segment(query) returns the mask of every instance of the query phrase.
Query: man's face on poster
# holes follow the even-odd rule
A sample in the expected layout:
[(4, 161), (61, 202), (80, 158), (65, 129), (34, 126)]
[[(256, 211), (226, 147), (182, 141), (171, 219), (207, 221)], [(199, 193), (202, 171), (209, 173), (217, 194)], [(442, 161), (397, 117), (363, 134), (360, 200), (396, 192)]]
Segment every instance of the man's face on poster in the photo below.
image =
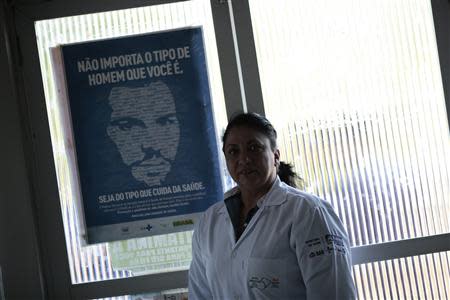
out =
[(109, 124), (107, 128), (107, 134), (116, 145), (125, 164), (131, 168), (131, 173), (135, 179), (150, 186), (160, 185), (170, 171), (177, 152), (180, 136), (180, 128), (173, 96), (166, 83), (159, 81), (144, 87), (133, 88), (121, 87), (115, 87), (111, 91), (108, 99), (112, 112)]

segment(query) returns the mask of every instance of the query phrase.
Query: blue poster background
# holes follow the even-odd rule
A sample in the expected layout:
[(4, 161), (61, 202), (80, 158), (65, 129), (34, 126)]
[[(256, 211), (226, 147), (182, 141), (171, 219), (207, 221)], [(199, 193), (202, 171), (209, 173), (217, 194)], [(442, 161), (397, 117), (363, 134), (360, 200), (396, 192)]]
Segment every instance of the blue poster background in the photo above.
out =
[[(187, 28), (177, 30), (66, 45), (61, 46), (78, 168), (85, 222), (88, 234), (88, 243), (94, 243), (192, 229), (197, 215), (222, 197), (222, 191), (218, 153), (201, 28)], [(173, 109), (173, 105), (157, 103), (167, 101), (168, 97), (172, 99), (176, 110), (175, 115), (162, 118), (155, 117), (152, 124), (170, 129), (156, 137), (150, 136), (152, 140), (160, 138), (159, 149), (146, 158), (148, 163), (163, 161), (167, 165), (157, 181), (150, 178), (160, 171), (162, 165), (149, 166), (142, 163), (144, 175), (136, 175), (126, 158), (142, 152), (144, 148), (137, 140), (143, 138), (137, 132), (151, 132), (151, 123), (129, 115), (141, 113), (145, 120), (158, 111), (161, 115)], [(162, 158), (164, 152), (176, 152), (170, 163)], [(168, 96), (167, 88), (173, 97)], [(154, 97), (150, 101), (145, 97)]]

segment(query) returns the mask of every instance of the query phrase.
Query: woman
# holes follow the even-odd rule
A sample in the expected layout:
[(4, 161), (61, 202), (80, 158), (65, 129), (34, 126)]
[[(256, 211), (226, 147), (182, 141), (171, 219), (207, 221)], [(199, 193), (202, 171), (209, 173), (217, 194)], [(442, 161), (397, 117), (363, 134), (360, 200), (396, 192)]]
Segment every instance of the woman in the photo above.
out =
[(276, 142), (276, 131), (267, 119), (255, 113), (238, 114), (229, 122), (223, 137), (223, 149), (228, 170), (237, 186), (225, 194), (225, 200), (214, 205), (207, 210), (196, 226), (193, 238), (193, 258), (189, 272), (189, 299), (355, 299), (354, 285), (352, 280), (349, 247), (346, 233), (340, 221), (329, 204), (315, 196), (300, 191), (283, 183), (277, 173), (280, 169), (280, 154)]

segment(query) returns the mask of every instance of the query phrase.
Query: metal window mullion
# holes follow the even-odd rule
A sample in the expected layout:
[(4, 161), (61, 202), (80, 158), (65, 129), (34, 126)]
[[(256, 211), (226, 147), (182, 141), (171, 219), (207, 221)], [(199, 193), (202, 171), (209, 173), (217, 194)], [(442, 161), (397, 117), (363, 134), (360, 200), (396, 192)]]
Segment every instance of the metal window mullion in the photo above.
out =
[(235, 25), (238, 52), (244, 89), (246, 104), (248, 111), (253, 111), (264, 115), (265, 113), (262, 93), (255, 45), (249, 4), (248, 1), (236, 0), (230, 0), (229, 4), (231, 5), (234, 19), (233, 21)]
[(229, 119), (233, 113), (244, 110), (244, 105), (241, 90), (242, 89), (239, 78), (240, 78), (240, 73), (238, 69), (236, 45), (235, 46), (232, 28), (232, 22), (229, 9), (229, 4), (225, 1), (211, 0), (211, 8), (216, 38), (217, 48), (219, 58), (223, 89), (227, 114)]
[(438, 50), (441, 72), (444, 93), (445, 95), (447, 110), (447, 117), (450, 126), (450, 101), (449, 97), (450, 89), (450, 68), (449, 70), (450, 62), (450, 39), (448, 33), (448, 29), (450, 25), (450, 5), (448, 1), (444, 0), (432, 0), (431, 3), (433, 14), (434, 24)]
[(188, 270), (183, 271), (170, 272), (140, 276), (134, 277), (110, 280), (78, 284), (73, 284), (71, 290), (73, 299), (94, 299), (118, 296), (123, 295), (132, 295), (142, 293), (157, 293), (165, 290), (169, 290), (181, 288), (186, 288), (188, 284)]
[(415, 256), (446, 251), (450, 251), (450, 233), (446, 233), (444, 234), (435, 235), (424, 237), (401, 240), (390, 242), (361, 246), (351, 248), (353, 264), (363, 264), (378, 261), (382, 261), (396, 259), (404, 257)]

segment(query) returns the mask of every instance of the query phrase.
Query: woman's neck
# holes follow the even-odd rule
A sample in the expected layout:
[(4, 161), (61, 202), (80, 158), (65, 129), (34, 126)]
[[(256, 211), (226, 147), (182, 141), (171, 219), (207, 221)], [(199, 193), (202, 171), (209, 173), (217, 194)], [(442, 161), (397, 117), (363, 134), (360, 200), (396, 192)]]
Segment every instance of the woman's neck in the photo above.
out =
[(241, 198), (243, 206), (241, 207), (246, 211), (247, 211), (256, 206), (257, 202), (264, 194), (260, 193), (256, 193), (246, 192), (242, 190), (241, 191)]
[(259, 199), (263, 197), (269, 191), (273, 184), (275, 180), (274, 179), (271, 183), (264, 186), (259, 189), (255, 190), (254, 189), (250, 190), (244, 188), (242, 189), (241, 187), (241, 199), (243, 204), (243, 208), (245, 212), (255, 207)]

